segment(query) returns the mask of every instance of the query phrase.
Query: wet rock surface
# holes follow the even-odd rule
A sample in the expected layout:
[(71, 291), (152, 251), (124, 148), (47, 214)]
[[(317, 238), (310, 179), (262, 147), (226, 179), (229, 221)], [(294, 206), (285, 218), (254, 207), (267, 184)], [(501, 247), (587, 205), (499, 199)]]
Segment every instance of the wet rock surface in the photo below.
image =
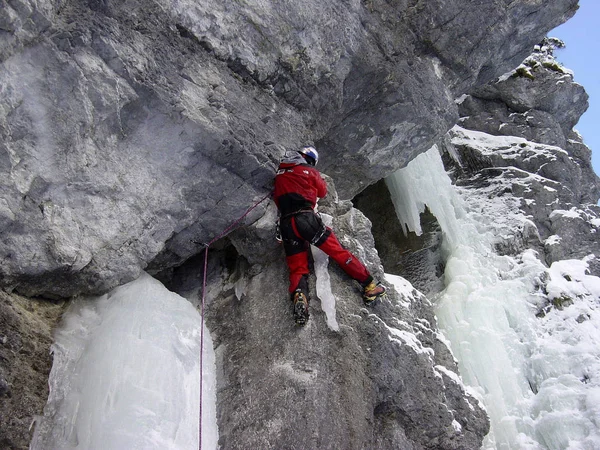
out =
[(421, 215), (422, 234), (418, 236), (413, 232), (400, 225), (387, 187), (384, 181), (380, 181), (367, 189), (353, 199), (353, 204), (371, 220), (374, 241), (383, 265), (387, 273), (398, 275), (410, 280), (414, 287), (422, 293), (428, 296), (443, 290), (443, 275), (445, 262), (441, 253), (442, 237), (442, 231), (435, 217), (428, 209)]

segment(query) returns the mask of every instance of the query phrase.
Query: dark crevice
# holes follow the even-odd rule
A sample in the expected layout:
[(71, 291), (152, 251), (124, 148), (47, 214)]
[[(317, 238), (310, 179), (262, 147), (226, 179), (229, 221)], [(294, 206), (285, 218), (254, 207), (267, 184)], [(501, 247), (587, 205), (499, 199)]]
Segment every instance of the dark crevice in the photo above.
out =
[(422, 234), (418, 236), (413, 232), (404, 233), (403, 227), (398, 221), (391, 198), (384, 181), (382, 180), (367, 188), (353, 199), (353, 204), (367, 216), (372, 223), (372, 232), (375, 242), (375, 246), (380, 257), (386, 273), (402, 276), (409, 281), (416, 288), (426, 294), (435, 293), (442, 289), (442, 278), (445, 267), (445, 260), (441, 251), (442, 237), (442, 230), (436, 218), (427, 207), (420, 217)]
[[(208, 249), (208, 259), (206, 267), (207, 284), (222, 277), (227, 279), (227, 285), (232, 286), (247, 272), (249, 265), (245, 257), (239, 254), (229, 238), (225, 237), (212, 244)], [(205, 266), (205, 248), (198, 253), (181, 264), (154, 274), (153, 276), (164, 284), (169, 290), (185, 297), (191, 292), (197, 291), (200, 296)]]

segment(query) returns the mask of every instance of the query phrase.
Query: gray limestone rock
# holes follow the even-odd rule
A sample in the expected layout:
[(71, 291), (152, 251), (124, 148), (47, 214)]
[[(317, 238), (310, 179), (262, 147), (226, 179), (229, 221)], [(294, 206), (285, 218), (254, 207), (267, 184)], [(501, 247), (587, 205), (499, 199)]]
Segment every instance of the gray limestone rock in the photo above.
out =
[[(207, 319), (216, 350), (219, 444), (222, 448), (340, 448), (357, 449), (372, 448), (449, 449), (479, 448), (488, 428), (487, 416), (458, 380), (456, 362), (438, 334), (431, 303), (414, 289), (397, 293), (390, 287), (388, 297), (367, 308), (363, 305), (359, 287), (336, 264), (330, 264), (331, 287), (335, 297), (338, 331), (328, 327), (321, 301), (314, 290), (315, 278), (311, 275), (311, 318), (305, 327), (294, 325), (287, 287), (287, 273), (282, 250), (252, 264), (230, 244), (222, 242), (220, 249), (209, 252)], [(334, 217), (333, 227), (340, 241), (366, 263), (380, 280), (383, 274), (370, 232), (370, 222), (347, 202), (337, 202), (329, 198), (320, 204), (320, 210)], [(202, 272), (200, 258), (189, 261), (169, 275), (169, 284), (192, 301), (197, 301)]]
[[(595, 188), (598, 179), (591, 169), (589, 162), (569, 156), (568, 152), (558, 147), (539, 144), (514, 137), (503, 137), (499, 139), (484, 133), (465, 130), (458, 126), (449, 132), (448, 139), (443, 147), (448, 152), (444, 162), (458, 185), (490, 190), (488, 195), (501, 197), (506, 194), (514, 196), (519, 200), (519, 208), (535, 223), (536, 232), (532, 233), (526, 230), (519, 230), (515, 236), (518, 242), (507, 243), (501, 252), (514, 254), (525, 248), (534, 248), (544, 253), (542, 243), (555, 232), (555, 226), (550, 218), (555, 210), (568, 210), (575, 205), (580, 205), (581, 198), (598, 198)], [(573, 236), (568, 241), (573, 250), (577, 248), (587, 248), (591, 250), (596, 245), (589, 245), (594, 239), (588, 235), (593, 228), (588, 228), (577, 237)], [(582, 237), (585, 244), (575, 242)], [(551, 258), (546, 262), (550, 263), (557, 259)], [(587, 174), (591, 174), (591, 181), (587, 185), (589, 179)]]
[[(561, 200), (565, 202), (578, 202), (581, 197), (582, 190), (590, 190), (583, 176), (582, 167), (573, 160), (565, 149), (555, 146), (545, 145), (510, 136), (500, 139), (496, 139), (492, 136), (478, 132), (470, 132), (459, 127), (455, 127), (449, 133), (452, 145), (459, 157), (459, 171), (472, 174), (480, 170), (490, 168), (513, 167), (555, 183), (562, 193)], [(591, 181), (596, 181), (594, 176)]]
[(445, 161), (458, 184), (477, 187), (498, 185), (492, 196), (512, 195), (521, 200), (520, 208), (532, 221), (530, 229), (516, 230), (512, 238), (498, 244), (497, 250), (502, 253), (516, 254), (526, 248), (535, 248), (545, 259), (547, 264), (563, 259), (590, 257), (588, 263), (591, 274), (597, 274), (600, 249), (597, 237), (597, 202), (600, 197), (600, 179), (591, 168), (591, 151), (583, 142), (582, 137), (572, 128), (587, 106), (587, 96), (581, 86), (574, 82), (570, 73), (553, 59), (551, 42), (546, 39), (518, 69), (498, 80), (474, 90), (472, 94), (461, 99), (459, 109), (461, 116), (459, 123), (473, 132), (459, 127), (452, 128), (443, 144), (447, 156)]
[(552, 115), (562, 128), (564, 135), (568, 134), (588, 107), (588, 98), (587, 94), (582, 86), (574, 82), (572, 74), (559, 64), (553, 57), (553, 48), (550, 42), (544, 41), (520, 66), (508, 75), (502, 76), (498, 82), (487, 84), (473, 90), (472, 95), (478, 98), (489, 101), (499, 101), (503, 103), (512, 111), (522, 113), (532, 110), (542, 111)]
[(197, 253), (267, 191), (277, 163), (283, 153), (307, 142), (319, 144), (323, 170), (335, 179), (341, 197), (347, 199), (402, 166), (441, 137), (457, 120), (455, 97), (513, 67), (546, 32), (568, 18), (576, 11), (576, 0), (554, 0), (550, 5), (522, 0), (509, 3), (487, 0), (467, 9), (461, 2), (388, 2), (375, 1), (241, 2), (71, 1), (3, 0), (0, 16), (0, 81), (3, 87), (0, 97), (0, 224), (4, 238), (0, 244), (0, 285), (28, 294), (65, 297), (81, 293), (99, 293), (136, 277), (143, 268), (154, 273), (177, 266)]
[(567, 210), (554, 210), (549, 216), (551, 227), (553, 234), (546, 240), (544, 249), (548, 263), (566, 259), (588, 259), (588, 266), (591, 274), (600, 276), (600, 239), (598, 238), (600, 230), (600, 208), (596, 205), (584, 205), (577, 207), (572, 207)]
[(553, 115), (548, 112), (532, 109), (522, 112), (517, 112), (509, 108), (502, 100), (486, 100), (471, 96), (467, 96), (459, 105), (460, 118), (458, 124), (465, 128), (484, 132), (492, 135), (513, 136), (521, 137), (531, 141), (566, 148), (566, 138), (560, 125)]
[(591, 163), (591, 150), (588, 146), (584, 144), (582, 136), (576, 131), (572, 130), (567, 136), (566, 146), (564, 148), (568, 153), (574, 163), (578, 166), (581, 171), (581, 181), (580, 183), (581, 189), (577, 189), (574, 185), (572, 189), (578, 193), (580, 197), (575, 203), (590, 204), (597, 203), (600, 196), (600, 178), (595, 172)]
[[(582, 86), (574, 82), (572, 74), (555, 60), (553, 54), (555, 46), (565, 46), (559, 40), (545, 39), (519, 67), (492, 83), (473, 90), (471, 94), (460, 99), (459, 106), (460, 119), (458, 123), (465, 128), (499, 136), (518, 136), (530, 141), (562, 148), (564, 156), (557, 155), (551, 165), (527, 159), (526, 153), (521, 157), (515, 159), (517, 166), (532, 173), (536, 173), (562, 183), (574, 192), (571, 202), (594, 202), (600, 194), (597, 177), (591, 169), (590, 153), (573, 128), (588, 106), (587, 95)], [(530, 163), (529, 167), (524, 166), (523, 161)]]

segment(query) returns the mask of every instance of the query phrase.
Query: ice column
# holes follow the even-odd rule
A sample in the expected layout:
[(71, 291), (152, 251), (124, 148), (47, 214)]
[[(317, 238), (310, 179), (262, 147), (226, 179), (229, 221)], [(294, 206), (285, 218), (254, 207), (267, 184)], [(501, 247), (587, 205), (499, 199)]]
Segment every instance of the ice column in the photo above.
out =
[[(488, 187), (482, 186), (476, 189), (452, 186), (445, 172), (437, 150), (433, 148), (387, 180), (399, 218), (412, 230), (420, 232), (419, 213), (427, 205), (438, 220), (444, 233), (443, 243), (446, 259), (444, 278), (445, 288), (434, 300), (439, 327), (449, 341), (464, 381), (485, 405), (491, 420), (491, 431), (483, 445), (485, 449), (571, 450), (600, 448), (600, 296), (600, 279), (587, 273), (588, 259), (555, 261), (549, 269), (542, 264), (532, 249), (513, 256), (499, 256), (493, 246), (501, 239), (511, 239), (515, 231), (531, 225), (531, 220), (520, 211), (518, 199), (506, 194), (498, 196), (497, 191), (508, 192), (514, 181), (496, 177)], [(491, 136), (469, 131), (471, 141), (509, 149), (516, 138)], [(576, 209), (552, 213), (579, 215)]]
[(424, 213), (426, 205), (437, 218), (444, 232), (453, 243), (457, 242), (461, 236), (457, 228), (458, 224), (457, 219), (464, 215), (464, 208), (461, 200), (455, 193), (451, 181), (445, 172), (439, 154), (437, 146), (433, 146), (430, 150), (411, 161), (407, 167), (398, 171), (384, 180), (390, 192), (397, 216), (404, 231), (414, 231), (418, 236), (422, 234), (420, 222), (420, 213)]
[[(200, 316), (190, 302), (166, 289), (160, 282), (145, 274), (140, 278), (101, 297), (75, 301), (66, 314), (53, 346), (54, 362), (50, 377), (50, 394), (44, 417), (36, 428), (32, 449), (155, 449), (198, 449), (200, 365)], [(214, 449), (218, 446), (215, 407), (215, 365), (210, 336), (205, 329), (203, 389), (203, 449)]]

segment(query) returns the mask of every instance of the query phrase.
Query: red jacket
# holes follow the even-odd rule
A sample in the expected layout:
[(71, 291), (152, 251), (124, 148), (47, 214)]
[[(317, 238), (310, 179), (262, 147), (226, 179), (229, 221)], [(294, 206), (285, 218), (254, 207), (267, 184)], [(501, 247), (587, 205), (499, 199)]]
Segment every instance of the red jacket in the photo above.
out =
[(313, 167), (304, 163), (304, 158), (298, 154), (298, 155), (282, 161), (279, 166), (274, 184), (274, 200), (280, 211), (283, 216), (305, 209), (313, 209), (316, 204), (317, 198), (324, 198), (327, 193), (327, 186), (320, 174), (320, 172)]

